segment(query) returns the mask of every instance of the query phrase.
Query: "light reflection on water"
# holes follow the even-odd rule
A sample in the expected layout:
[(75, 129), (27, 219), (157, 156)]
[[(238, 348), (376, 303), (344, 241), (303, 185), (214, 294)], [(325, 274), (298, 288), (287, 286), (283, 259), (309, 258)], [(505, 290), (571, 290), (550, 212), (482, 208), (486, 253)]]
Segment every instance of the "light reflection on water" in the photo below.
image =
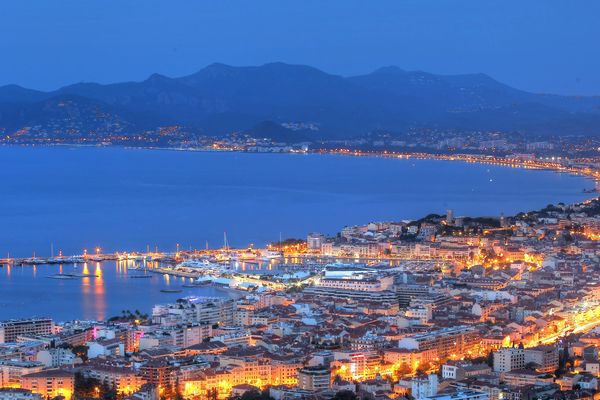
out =
[[(112, 261), (100, 263), (64, 264), (29, 266), (12, 266), (0, 268), (0, 320), (34, 316), (51, 316), (57, 320), (80, 319), (106, 319), (120, 314), (122, 310), (139, 310), (143, 313), (150, 313), (153, 305), (163, 303), (172, 302), (179, 298), (192, 295), (222, 297), (229, 296), (228, 292), (213, 287), (183, 288), (182, 285), (191, 281), (184, 278), (178, 278), (152, 273), (144, 269), (132, 270), (135, 262), (120, 262)], [(72, 279), (52, 279), (48, 277), (56, 274), (72, 274), (89, 275)], [(159, 291), (166, 288), (181, 289), (182, 293), (163, 293)], [(131, 278), (130, 275), (149, 275), (149, 278)]]

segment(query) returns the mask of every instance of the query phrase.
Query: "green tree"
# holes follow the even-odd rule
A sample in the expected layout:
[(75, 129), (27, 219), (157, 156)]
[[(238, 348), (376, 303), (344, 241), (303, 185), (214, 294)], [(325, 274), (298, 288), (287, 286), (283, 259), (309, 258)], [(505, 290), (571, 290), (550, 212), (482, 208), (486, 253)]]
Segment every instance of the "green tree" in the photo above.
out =
[(100, 381), (96, 379), (92, 378), (86, 378), (81, 372), (76, 372), (74, 378), (74, 393), (78, 398), (85, 397), (95, 397), (103, 395), (102, 389), (103, 389)]
[(492, 351), (490, 351), (487, 356), (486, 363), (486, 364), (492, 368), (493, 366), (494, 356), (494, 352)]
[(88, 346), (82, 345), (77, 345), (79, 346), (74, 346), (71, 350), (76, 356), (81, 358), (83, 361), (87, 361), (88, 357), (87, 358)]
[(357, 400), (358, 398), (356, 394), (352, 391), (348, 390), (343, 390), (337, 392), (332, 399), (333, 400)]

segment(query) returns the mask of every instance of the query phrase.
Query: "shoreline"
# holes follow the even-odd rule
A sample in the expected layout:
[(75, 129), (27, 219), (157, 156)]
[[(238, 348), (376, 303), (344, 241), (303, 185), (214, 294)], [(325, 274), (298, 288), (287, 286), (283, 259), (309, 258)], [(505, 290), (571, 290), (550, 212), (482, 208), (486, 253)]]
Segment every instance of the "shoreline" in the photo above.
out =
[[(38, 262), (32, 262), (32, 257), (22, 257), (0, 258), (0, 268), (22, 267), (35, 267), (43, 265), (64, 265), (88, 263), (100, 263), (112, 261), (117, 262), (122, 262), (128, 259), (118, 259), (119, 255), (135, 254), (142, 257), (147, 258), (155, 257), (159, 255), (166, 259), (172, 260), (178, 254), (173, 252), (153, 252), (147, 253), (133, 251), (129, 252), (122, 252), (102, 254), (90, 257), (90, 258), (80, 262), (64, 261), (65, 262), (49, 261), (58, 257), (37, 257)], [(325, 260), (332, 261), (342, 259), (351, 259), (357, 262), (398, 261), (406, 261), (405, 259), (391, 256), (369, 257), (345, 257), (325, 255), (319, 255), (319, 257)], [(159, 275), (168, 275), (183, 278), (197, 278), (194, 274), (182, 272), (175, 272), (169, 269), (165, 269), (161, 266), (147, 267), (151, 273)], [(590, 205), (592, 203), (600, 203), (600, 195), (575, 203), (561, 203), (567, 207), (578, 207)], [(225, 251), (223, 248), (212, 248), (208, 249), (191, 249), (189, 252), (193, 254), (205, 256), (215, 252)], [(302, 254), (284, 254), (282, 259), (310, 259), (316, 256), (310, 253)], [(504, 216), (507, 218), (515, 218), (520, 214), (525, 214), (539, 212), (543, 209), (535, 209), (537, 210), (520, 211), (512, 215)], [(495, 218), (497, 217), (465, 215), (464, 218)], [(226, 251), (241, 252), (247, 249), (232, 247)], [(429, 215), (424, 215), (421, 217), (410, 221), (421, 221)], [(81, 257), (78, 255), (65, 255), (64, 258)], [(182, 251), (182, 254), (188, 254), (189, 251)], [(302, 262), (297, 265), (303, 265)]]
[(337, 155), (361, 157), (378, 157), (402, 159), (447, 161), (501, 166), (513, 168), (520, 168), (555, 172), (587, 177), (596, 181), (600, 181), (600, 169), (595, 169), (591, 167), (575, 167), (563, 164), (559, 161), (566, 161), (574, 163), (581, 163), (586, 162), (581, 159), (558, 156), (554, 157), (550, 160), (536, 159), (524, 159), (498, 156), (490, 154), (443, 153), (429, 152), (400, 152), (389, 150), (373, 151), (346, 149), (342, 148), (334, 149), (317, 148), (306, 151), (284, 151), (280, 152), (256, 151), (223, 148), (213, 149), (209, 148), (175, 147), (136, 146), (126, 145), (78, 144), (66, 144), (56, 143), (54, 144), (0, 144), (1, 147), (44, 148), (60, 147), (65, 148), (115, 148), (127, 150), (169, 151), (178, 152), (209, 153), (229, 153), (287, 155), (298, 154)]

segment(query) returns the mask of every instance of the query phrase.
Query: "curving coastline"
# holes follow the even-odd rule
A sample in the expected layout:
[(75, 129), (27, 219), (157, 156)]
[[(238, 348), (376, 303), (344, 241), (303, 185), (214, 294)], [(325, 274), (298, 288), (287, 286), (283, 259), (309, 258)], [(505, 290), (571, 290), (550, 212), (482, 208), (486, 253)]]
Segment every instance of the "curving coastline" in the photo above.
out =
[[(76, 254), (85, 248), (101, 247), (112, 250), (154, 248), (156, 244), (162, 249), (174, 247), (174, 235), (167, 235), (167, 231), (178, 232), (176, 236), (184, 245), (222, 244), (223, 230), (240, 246), (250, 243), (266, 243), (275, 239), (283, 228), (284, 237), (301, 237), (310, 231), (333, 232), (347, 224), (358, 224), (373, 220), (386, 221), (396, 218), (417, 219), (431, 212), (440, 212), (450, 208), (462, 215), (512, 215), (521, 211), (534, 210), (551, 203), (577, 203), (595, 195), (582, 193), (582, 189), (594, 187), (585, 179), (595, 179), (593, 174), (577, 165), (566, 167), (557, 163), (479, 156), (412, 154), (388, 152), (330, 151), (326, 153), (381, 158), (370, 161), (333, 160), (318, 155), (277, 157), (281, 154), (227, 154), (207, 156), (178, 153), (179, 149), (166, 152), (130, 151), (113, 147), (74, 151), (39, 149), (32, 153), (27, 149), (4, 150), (4, 162), (14, 167), (27, 160), (27, 169), (19, 169), (24, 174), (7, 176), (5, 188), (14, 194), (4, 202), (13, 215), (29, 211), (30, 204), (14, 200), (39, 164), (65, 159), (52, 167), (53, 184), (49, 184), (44, 180), (34, 181), (38, 195), (28, 201), (61, 206), (65, 200), (63, 193), (76, 194), (67, 198), (73, 205), (60, 214), (50, 214), (48, 227), (39, 225), (36, 218), (15, 220), (16, 228), (27, 239), (6, 240), (0, 254), (27, 257), (33, 254), (51, 254), (51, 242), (67, 254)], [(293, 216), (287, 209), (284, 220), (263, 216), (265, 198), (270, 198), (276, 210), (280, 200), (292, 197), (312, 200), (296, 203)], [(104, 218), (81, 225), (82, 218), (93, 209), (103, 213), (118, 223), (134, 219), (136, 224), (122, 225), (122, 232), (114, 232), (114, 224)], [(133, 239), (124, 232), (144, 226), (149, 233), (157, 222), (168, 229)], [(252, 207), (254, 219), (262, 228), (257, 232), (237, 208), (240, 204)], [(522, 189), (513, 185), (512, 174), (530, 175)], [(227, 177), (232, 168), (244, 171), (241, 185)], [(439, 178), (441, 173), (444, 178), (435, 194), (428, 194), (430, 183)], [(550, 173), (518, 172), (519, 168), (562, 172), (563, 179)], [(419, 173), (421, 159), (459, 162), (447, 165), (423, 161), (424, 174)], [(153, 214), (153, 209), (168, 209), (174, 218)], [(462, 174), (461, 182), (448, 179), (454, 170)], [(497, 169), (500, 175), (494, 176), (494, 183), (489, 185), (487, 174)], [(135, 173), (123, 174), (121, 170), (131, 164), (135, 166)], [(207, 194), (227, 202), (206, 203)], [(90, 158), (102, 160), (102, 168), (87, 163)], [(403, 170), (410, 170), (405, 181), (396, 179)], [(89, 194), (100, 188), (109, 188), (96, 197)], [(466, 162), (499, 166), (494, 168), (470, 165)], [(444, 195), (448, 191), (457, 190), (455, 199)], [(194, 184), (199, 180), (206, 181), (207, 188)], [(179, 188), (183, 188), (184, 202), (177, 195)], [(281, 191), (270, 189), (285, 181)], [(205, 228), (199, 234), (194, 227), (200, 224)], [(352, 210), (340, 204), (358, 204)], [(107, 206), (108, 202), (123, 205), (119, 208)], [(472, 170), (485, 174), (475, 179)], [(267, 165), (281, 165), (276, 172)], [(411, 162), (395, 162), (391, 159), (405, 160), (416, 160)], [(55, 229), (69, 224), (73, 229)], [(396, 183), (382, 188), (384, 182)], [(567, 174), (580, 175), (572, 180)], [(332, 204), (339, 204), (332, 214)], [(537, 181), (547, 183), (538, 188)], [(149, 202), (151, 197), (162, 201)], [(377, 171), (380, 178), (371, 177)], [(535, 192), (527, 190), (535, 185)]]
[(469, 163), (487, 164), (517, 168), (544, 170), (548, 170), (557, 172), (583, 176), (596, 180), (600, 180), (600, 169), (594, 166), (591, 160), (583, 160), (554, 157), (550, 160), (532, 159), (520, 157), (501, 157), (489, 155), (452, 154), (430, 153), (408, 153), (388, 151), (366, 151), (346, 149), (335, 149), (331, 150), (319, 149), (313, 153), (358, 156), (373, 156), (406, 159), (424, 159), (446, 161), (459, 161)]

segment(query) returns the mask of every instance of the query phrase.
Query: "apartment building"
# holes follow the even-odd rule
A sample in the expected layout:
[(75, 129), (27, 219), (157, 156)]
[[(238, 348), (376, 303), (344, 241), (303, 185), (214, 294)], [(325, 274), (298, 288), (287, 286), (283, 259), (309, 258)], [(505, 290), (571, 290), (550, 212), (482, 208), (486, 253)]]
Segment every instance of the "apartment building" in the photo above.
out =
[(48, 335), (53, 333), (54, 323), (50, 318), (32, 318), (30, 319), (11, 320), (0, 322), (0, 344), (16, 342), (18, 337), (21, 335)]
[(466, 326), (454, 326), (456, 327), (444, 328), (435, 330), (403, 338), (399, 342), (398, 346), (401, 348), (419, 350), (433, 350), (437, 358), (444, 359), (461, 354), (465, 354), (473, 350), (475, 346), (479, 343), (479, 333), (474, 327)]
[(307, 367), (303, 368), (298, 371), (298, 387), (301, 389), (311, 391), (321, 391), (329, 389), (331, 386), (331, 373), (330, 369), (323, 366), (316, 366), (314, 367)]
[(47, 370), (25, 375), (21, 377), (21, 388), (28, 389), (47, 398), (53, 398), (59, 396), (63, 396), (66, 400), (70, 400), (72, 398), (74, 390), (74, 375), (70, 372), (58, 369), (51, 370)]

